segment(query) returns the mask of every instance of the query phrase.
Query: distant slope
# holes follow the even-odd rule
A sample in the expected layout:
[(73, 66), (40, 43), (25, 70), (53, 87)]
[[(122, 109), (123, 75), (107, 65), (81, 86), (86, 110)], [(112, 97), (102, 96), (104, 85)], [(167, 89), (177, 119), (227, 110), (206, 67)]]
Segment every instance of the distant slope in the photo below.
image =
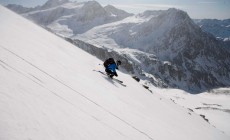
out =
[(228, 140), (229, 137), (205, 121), (198, 115), (167, 100), (156, 94), (151, 94), (129, 76), (120, 72), (118, 78), (124, 81), (127, 85), (127, 88), (92, 70), (94, 69), (103, 69), (97, 64), (102, 62), (78, 48), (74, 46), (27, 20), (0, 6), (0, 17), (1, 21), (0, 28), (0, 97), (0, 130), (0, 140), (28, 139), (57, 140), (71, 140), (75, 139), (100, 140), (159, 140), (163, 139), (168, 140), (188, 139), (205, 140), (203, 139), (214, 140), (219, 139), (224, 140)]
[(214, 35), (216, 37), (222, 39), (226, 41), (230, 41), (230, 19), (221, 20), (213, 19), (202, 19), (198, 20), (194, 20), (201, 28), (203, 30)]

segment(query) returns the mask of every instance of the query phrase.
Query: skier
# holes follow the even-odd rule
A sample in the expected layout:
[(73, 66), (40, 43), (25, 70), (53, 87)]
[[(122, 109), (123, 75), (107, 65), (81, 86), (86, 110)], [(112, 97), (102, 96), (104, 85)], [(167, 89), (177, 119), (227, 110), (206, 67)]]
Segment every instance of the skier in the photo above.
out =
[(116, 61), (116, 64), (113, 58), (108, 58), (110, 59), (105, 60), (104, 64), (105, 70), (108, 76), (112, 78), (114, 77), (112, 76), (116, 76), (117, 77), (118, 76), (116, 70), (117, 68), (118, 70), (118, 66), (121, 65), (121, 61), (119, 60)]

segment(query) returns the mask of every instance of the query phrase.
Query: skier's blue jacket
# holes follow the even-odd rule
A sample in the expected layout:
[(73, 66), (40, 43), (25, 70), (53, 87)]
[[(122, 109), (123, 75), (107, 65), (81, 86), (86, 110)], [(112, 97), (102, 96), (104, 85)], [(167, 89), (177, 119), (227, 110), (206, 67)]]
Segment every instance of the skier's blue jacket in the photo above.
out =
[(118, 69), (116, 64), (114, 63), (112, 64), (110, 64), (106, 69), (110, 70), (112, 72), (116, 73), (116, 69)]

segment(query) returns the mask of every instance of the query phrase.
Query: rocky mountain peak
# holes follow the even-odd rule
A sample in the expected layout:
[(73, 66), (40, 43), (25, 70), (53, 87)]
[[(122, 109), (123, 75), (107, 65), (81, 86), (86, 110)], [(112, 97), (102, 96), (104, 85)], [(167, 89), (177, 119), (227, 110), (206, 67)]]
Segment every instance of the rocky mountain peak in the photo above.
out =
[(85, 1), (85, 6), (88, 7), (97, 7), (104, 8), (96, 1), (87, 1), (86, 3)]
[(104, 17), (108, 14), (107, 13), (105, 10), (98, 2), (94, 1), (89, 1), (83, 4), (85, 5), (82, 8), (82, 16), (79, 18), (84, 20), (82, 21), (89, 21), (97, 18)]
[(42, 7), (42, 9), (45, 9), (53, 7), (64, 4), (65, 3), (71, 2), (68, 0), (48, 0)]
[(187, 13), (181, 10), (173, 8), (171, 8), (167, 10), (166, 11), (159, 15), (158, 19), (163, 20), (165, 21), (163, 22), (167, 22), (170, 26), (170, 24), (172, 25), (176, 25), (182, 22), (193, 22), (192, 20)]
[(115, 16), (129, 16), (134, 15), (126, 12), (126, 11), (118, 9), (111, 5), (108, 5), (104, 7), (105, 10)]

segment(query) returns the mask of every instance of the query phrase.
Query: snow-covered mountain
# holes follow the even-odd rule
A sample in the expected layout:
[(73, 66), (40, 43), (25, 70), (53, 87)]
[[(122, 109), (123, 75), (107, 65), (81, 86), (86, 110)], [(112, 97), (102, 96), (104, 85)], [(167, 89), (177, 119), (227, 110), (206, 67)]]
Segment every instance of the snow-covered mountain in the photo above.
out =
[(224, 41), (230, 41), (230, 19), (221, 20), (213, 19), (198, 19), (200, 20), (196, 19), (198, 20), (194, 20), (201, 28), (203, 30), (214, 35), (216, 38), (221, 39)]
[[(117, 22), (96, 27), (86, 33), (76, 36), (75, 38), (88, 42), (91, 44), (98, 44), (95, 46), (101, 46), (105, 48), (111, 49), (119, 53), (134, 64), (139, 68), (134, 68), (132, 72), (137, 73), (146, 77), (152, 77), (152, 83), (158, 83), (160, 79), (164, 86), (165, 85), (171, 87), (177, 87), (181, 89), (194, 91), (198, 92), (212, 88), (230, 86), (230, 54), (215, 37), (202, 31), (189, 17), (185, 12), (175, 9), (170, 9), (165, 11), (148, 11), (142, 14), (136, 15)], [(131, 52), (127, 50), (132, 49)]]
[(118, 9), (111, 5), (108, 5), (103, 8), (113, 16), (115, 17), (120, 16), (122, 19), (132, 15), (134, 14), (128, 14), (126, 11)]
[[(83, 33), (96, 26), (111, 22), (117, 21), (125, 18), (131, 15), (133, 15), (124, 11), (114, 8), (116, 7), (110, 6), (102, 7), (99, 3), (95, 1), (81, 2), (73, 2), (66, 0), (48, 0), (44, 5), (37, 8), (33, 9), (28, 12), (23, 12), (23, 16), (32, 20), (38, 24), (43, 26), (60, 35), (65, 36), (71, 36), (77, 34)], [(17, 5), (15, 6), (9, 5), (11, 6), (6, 6), (10, 9), (17, 12), (19, 11)], [(21, 8), (20, 6), (20, 11), (22, 11)]]
[(93, 70), (102, 70), (103, 68), (97, 65), (102, 61), (90, 55), (73, 45), (45, 30), (31, 22), (0, 6), (0, 17), (1, 21), (0, 28), (0, 96), (0, 109), (1, 113), (0, 118), (0, 140), (27, 139), (59, 140), (85, 139), (90, 140), (101, 139), (124, 140), (151, 140), (155, 139), (176, 140), (180, 139), (213, 140), (219, 139), (224, 140), (228, 140), (229, 136), (211, 125), (200, 116), (194, 112), (186, 108), (181, 107), (158, 94), (152, 94), (135, 81), (128, 75), (118, 71), (119, 79), (123, 80), (127, 87), (125, 87), (114, 81)]

